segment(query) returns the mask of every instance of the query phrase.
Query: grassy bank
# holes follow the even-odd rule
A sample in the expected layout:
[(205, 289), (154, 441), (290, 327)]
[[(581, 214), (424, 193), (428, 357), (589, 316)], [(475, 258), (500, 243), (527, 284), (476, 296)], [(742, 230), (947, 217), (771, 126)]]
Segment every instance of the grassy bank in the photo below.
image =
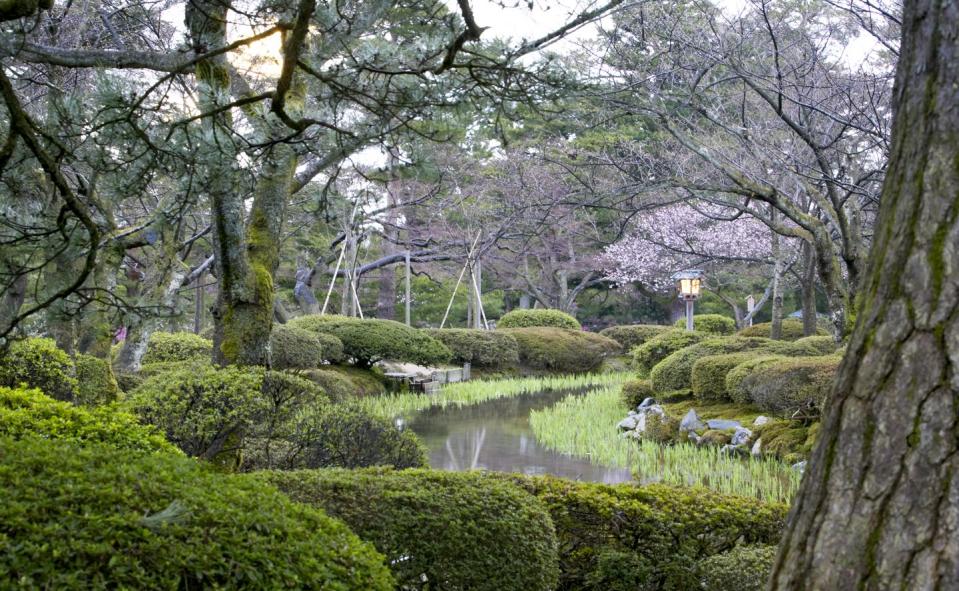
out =
[(606, 385), (584, 396), (571, 396), (551, 407), (531, 414), (530, 423), (539, 442), (550, 449), (576, 456), (588, 458), (598, 464), (631, 468), (641, 483), (658, 482), (675, 485), (701, 485), (723, 493), (749, 496), (772, 501), (789, 502), (798, 488), (800, 475), (787, 465), (777, 461), (731, 458), (720, 454), (717, 447), (699, 447), (689, 444), (666, 446), (647, 441), (638, 442), (621, 437), (614, 427), (624, 415), (617, 385)]

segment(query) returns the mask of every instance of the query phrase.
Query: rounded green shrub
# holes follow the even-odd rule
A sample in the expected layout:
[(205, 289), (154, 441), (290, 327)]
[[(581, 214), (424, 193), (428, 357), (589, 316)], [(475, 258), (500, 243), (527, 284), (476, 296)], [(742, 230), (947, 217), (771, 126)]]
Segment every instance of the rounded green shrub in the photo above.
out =
[(16, 387), (22, 385), (39, 389), (55, 399), (67, 401), (73, 400), (78, 386), (74, 373), (75, 369), (72, 360), (67, 353), (58, 348), (54, 340), (47, 338), (29, 338), (13, 342), (0, 360), (0, 386)]
[(824, 408), (832, 389), (841, 360), (839, 356), (827, 356), (800, 358), (788, 358), (756, 367), (742, 380), (739, 387), (747, 392), (752, 403), (764, 411), (788, 417), (796, 413), (807, 415), (816, 415)]
[[(781, 340), (785, 340), (794, 341), (798, 339), (803, 338), (804, 334), (802, 321), (794, 319), (784, 319), (782, 322), (782, 333)], [(743, 329), (738, 332), (738, 336), (749, 337), (759, 337), (770, 338), (772, 326), (770, 321), (765, 323), (758, 323)], [(817, 328), (816, 332), (816, 336), (828, 336), (828, 332), (821, 328)]]
[(391, 578), (378, 553), (339, 522), (314, 509), (294, 502), (266, 483), (250, 477), (219, 475), (186, 458), (163, 454), (143, 455), (99, 445), (79, 446), (61, 441), (0, 439), (0, 541), (15, 542), (0, 554), (0, 570), (7, 581), (15, 581), (19, 589), (318, 589), (346, 591), (393, 590)]
[(326, 361), (338, 362), (343, 360), (343, 344), (337, 337), (327, 334), (313, 332), (292, 326), (278, 324), (273, 327), (270, 337), (270, 352), (271, 368), (281, 370), (299, 370), (316, 368)]
[(615, 340), (622, 346), (624, 351), (630, 351), (635, 347), (644, 343), (656, 336), (671, 329), (671, 326), (661, 325), (626, 325), (612, 326), (602, 330), (599, 334)]
[(631, 410), (635, 410), (647, 397), (654, 397), (654, 392), (651, 384), (649, 380), (639, 379), (624, 382), (621, 391), (621, 397), (626, 407)]
[(581, 331), (581, 324), (571, 315), (555, 309), (517, 309), (507, 313), (500, 318), (497, 323), (497, 328), (555, 327)]
[(389, 360), (409, 362), (424, 365), (434, 365), (448, 362), (453, 355), (445, 345), (424, 332), (390, 320), (352, 318), (348, 317), (327, 315), (309, 315), (292, 319), (287, 325), (293, 327), (336, 336), (343, 344), (345, 357), (352, 359), (357, 366), (368, 367), (380, 360)]
[(832, 336), (819, 335), (815, 336), (805, 337), (795, 340), (796, 345), (807, 345), (813, 347), (822, 355), (830, 355), (836, 353), (841, 346)]
[(353, 381), (347, 376), (339, 372), (331, 370), (330, 368), (319, 368), (302, 372), (303, 377), (310, 380), (323, 390), (332, 401), (337, 402), (342, 402), (354, 397), (356, 394), (357, 388)]
[(760, 354), (742, 362), (727, 373), (725, 381), (726, 393), (732, 401), (741, 404), (751, 404), (751, 399), (748, 390), (743, 387), (743, 382), (747, 376), (751, 374), (754, 370), (768, 364), (772, 364), (786, 358), (779, 355)]
[(656, 589), (655, 569), (649, 562), (637, 553), (610, 549), (604, 549), (597, 554), (595, 568), (586, 575), (584, 591), (644, 591), (648, 589)]
[(741, 545), (729, 551), (706, 558), (699, 565), (701, 588), (710, 590), (763, 591), (769, 578), (776, 555), (777, 547), (773, 545)]
[(518, 345), (514, 337), (508, 334), (501, 332), (470, 329), (427, 329), (425, 332), (448, 347), (451, 351), (455, 362), (460, 363), (470, 363), (474, 366), (488, 368), (502, 368), (514, 366), (519, 362)]
[(599, 367), (605, 358), (620, 352), (620, 347), (617, 342), (597, 334), (578, 330), (550, 327), (532, 327), (528, 328), (503, 329), (518, 342), (520, 364), (525, 368), (558, 372), (572, 373), (592, 371)]
[(97, 406), (116, 401), (119, 393), (119, 386), (109, 361), (85, 354), (79, 354), (74, 358), (75, 372), (77, 383), (76, 394), (74, 398), (75, 403), (88, 406)]
[[(730, 335), (736, 332), (736, 325), (734, 319), (718, 314), (698, 314), (693, 316), (693, 326), (694, 330), (711, 334), (726, 335)], [(685, 329), (686, 323), (686, 318), (684, 317), (679, 319), (674, 323), (674, 327)]]
[(503, 474), (496, 476), (518, 484), (543, 502), (552, 517), (559, 542), (561, 575), (559, 589), (569, 590), (589, 588), (589, 581), (601, 578), (611, 567), (603, 557), (615, 553), (636, 555), (632, 563), (649, 565), (650, 589), (694, 589), (698, 560), (735, 548), (739, 544), (777, 544), (785, 523), (788, 506), (741, 497), (726, 496), (701, 488), (676, 488), (659, 485), (638, 486), (630, 484), (612, 485), (580, 482), (552, 477), (533, 477)]
[(142, 359), (143, 364), (162, 362), (171, 362), (186, 361), (200, 358), (209, 360), (212, 356), (212, 341), (203, 338), (193, 333), (187, 332), (168, 333), (164, 332), (157, 332), (150, 335), (146, 351)]
[(674, 352), (711, 337), (711, 335), (702, 332), (671, 329), (656, 336), (639, 346), (633, 349), (633, 359), (638, 371), (641, 376), (647, 376), (654, 366)]
[(680, 419), (667, 414), (661, 417), (651, 413), (646, 419), (646, 428), (642, 435), (644, 439), (663, 444), (669, 443), (677, 440), (679, 433)]
[(14, 439), (33, 438), (53, 441), (60, 440), (81, 444), (94, 443), (104, 443), (116, 448), (146, 453), (159, 452), (178, 454), (180, 452), (152, 427), (141, 425), (134, 416), (110, 406), (89, 409), (53, 399), (37, 389), (10, 388), (0, 387), (0, 436)]
[(734, 368), (748, 360), (764, 354), (753, 351), (715, 355), (698, 358), (693, 364), (691, 372), (691, 384), (694, 396), (699, 399), (705, 401), (717, 401), (730, 399), (726, 389), (726, 376)]
[(354, 470), (330, 470), (267, 473), (263, 476), (294, 500), (321, 508), (329, 514), (346, 522), (359, 537), (374, 544), (387, 558), (400, 589), (497, 591), (508, 590), (548, 591), (557, 587), (557, 543), (550, 517), (538, 501), (508, 482), (482, 473), (459, 473), (423, 470), (396, 471), (383, 469)]

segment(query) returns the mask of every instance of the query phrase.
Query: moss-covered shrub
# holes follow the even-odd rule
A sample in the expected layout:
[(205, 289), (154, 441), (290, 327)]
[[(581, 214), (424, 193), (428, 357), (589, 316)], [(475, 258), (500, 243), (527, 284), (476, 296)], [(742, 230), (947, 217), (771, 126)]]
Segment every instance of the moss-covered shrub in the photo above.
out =
[(679, 436), (679, 430), (680, 420), (670, 415), (659, 416), (651, 413), (646, 419), (645, 430), (642, 434), (643, 438), (658, 443), (664, 444), (676, 441)]
[(73, 400), (77, 389), (77, 383), (74, 373), (74, 365), (69, 355), (57, 347), (54, 339), (44, 338), (29, 338), (11, 343), (7, 351), (0, 359), (0, 386), (16, 387), (22, 385), (39, 389), (55, 399), (67, 401)]
[(795, 343), (798, 344), (807, 345), (815, 348), (823, 355), (830, 355), (836, 353), (839, 349), (841, 345), (831, 336), (818, 335), (816, 336), (804, 337), (796, 340)]
[(426, 331), (429, 335), (446, 345), (452, 352), (454, 361), (458, 363), (470, 363), (475, 366), (483, 368), (502, 368), (514, 366), (518, 363), (518, 345), (514, 337), (509, 334), (503, 332), (467, 329), (431, 329)]
[(369, 367), (377, 361), (386, 359), (409, 362), (424, 365), (433, 365), (448, 362), (453, 355), (445, 345), (424, 332), (390, 320), (352, 318), (348, 317), (327, 315), (310, 315), (292, 319), (287, 325), (294, 327), (335, 336), (343, 343), (345, 357), (353, 359), (354, 363), (362, 367)]
[[(718, 314), (698, 314), (693, 316), (694, 325), (693, 326), (694, 330), (715, 335), (730, 335), (736, 332), (736, 325), (734, 319)], [(674, 327), (681, 328), (685, 328), (686, 324), (686, 318), (684, 317), (679, 319), (674, 323)]]
[(672, 329), (656, 336), (639, 346), (633, 349), (634, 362), (640, 375), (647, 376), (654, 366), (674, 352), (709, 338), (709, 334), (697, 331), (688, 331), (677, 329)]
[(753, 351), (708, 356), (697, 359), (693, 364), (691, 374), (691, 384), (694, 395), (699, 399), (705, 401), (715, 401), (731, 399), (726, 390), (726, 376), (733, 369), (748, 360), (764, 354)]
[(540, 503), (508, 482), (480, 473), (457, 473), (421, 470), (398, 471), (375, 469), (354, 471), (326, 470), (264, 474), (266, 478), (295, 500), (315, 506), (346, 522), (359, 537), (374, 544), (387, 558), (400, 589), (497, 591), (506, 590), (546, 591), (555, 588), (557, 579), (557, 546), (553, 526), (547, 513)]
[(751, 404), (751, 399), (748, 390), (743, 387), (743, 381), (753, 370), (763, 366), (763, 365), (775, 363), (786, 358), (779, 355), (772, 355), (760, 354), (756, 356), (747, 359), (729, 371), (726, 376), (726, 393), (732, 401), (738, 404)]
[(386, 393), (386, 380), (380, 368), (362, 368), (346, 365), (327, 365), (322, 368), (306, 371), (303, 375), (320, 385), (330, 396), (334, 400), (342, 400), (382, 395)]
[[(803, 324), (801, 320), (791, 319), (784, 319), (782, 322), (782, 333), (781, 340), (785, 340), (794, 341), (803, 337)], [(759, 337), (770, 338), (772, 326), (770, 321), (765, 323), (758, 323), (743, 329), (738, 332), (738, 336), (749, 337)], [(816, 333), (817, 336), (828, 336), (828, 332), (821, 328), (817, 328)]]
[(104, 443), (116, 448), (146, 453), (159, 452), (179, 454), (178, 450), (153, 428), (139, 424), (136, 417), (112, 407), (100, 407), (92, 409), (81, 408), (66, 402), (56, 400), (35, 389), (12, 388), (0, 387), (0, 436), (15, 439), (34, 438), (52, 441), (60, 440), (82, 444), (93, 443)]
[(551, 477), (528, 477), (517, 475), (498, 475), (518, 484), (544, 502), (553, 519), (559, 541), (561, 575), (559, 589), (572, 591), (585, 588), (610, 567), (602, 557), (612, 552), (637, 556), (636, 567), (641, 561), (650, 567), (648, 589), (696, 589), (698, 584), (697, 561), (730, 550), (738, 544), (777, 544), (784, 524), (787, 509), (785, 505), (764, 503), (754, 499), (726, 496), (700, 488), (674, 488), (663, 486), (609, 485), (579, 482)]
[(178, 332), (172, 333), (158, 332), (152, 334), (149, 338), (146, 351), (142, 359), (143, 364), (162, 362), (171, 362), (186, 361), (196, 359), (212, 359), (212, 341), (203, 338), (193, 333), (187, 332)]
[(551, 309), (518, 309), (507, 313), (500, 318), (497, 323), (497, 328), (555, 327), (581, 331), (581, 324), (572, 316), (562, 311)]
[(333, 362), (343, 361), (343, 344), (337, 337), (327, 334), (313, 332), (292, 326), (278, 324), (273, 327), (270, 337), (271, 368), (282, 370), (298, 370), (315, 368), (321, 365), (326, 361)]
[(754, 429), (754, 438), (761, 440), (760, 450), (763, 455), (777, 458), (788, 463), (795, 463), (809, 456), (819, 430), (819, 422), (807, 425), (800, 421), (788, 421), (774, 420)]
[(832, 389), (841, 359), (839, 356), (827, 356), (800, 358), (788, 358), (756, 367), (739, 383), (739, 388), (747, 392), (751, 401), (763, 411), (789, 417), (798, 412), (804, 415), (814, 416), (823, 409)]
[(763, 352), (771, 354), (798, 356), (818, 356), (818, 351), (811, 346), (760, 338), (728, 337), (715, 337), (689, 346), (673, 353), (656, 365), (649, 374), (654, 390), (658, 392), (666, 392), (692, 388), (692, 367), (695, 362), (703, 357), (747, 351)]
[(647, 398), (655, 396), (649, 380), (638, 379), (628, 381), (623, 384), (621, 391), (621, 397), (625, 405), (628, 409), (633, 410)]
[(520, 365), (530, 369), (571, 373), (592, 371), (599, 367), (605, 358), (620, 352), (620, 347), (617, 342), (597, 334), (577, 330), (549, 327), (503, 329), (518, 342)]
[(90, 355), (78, 354), (74, 360), (77, 385), (74, 403), (89, 406), (97, 406), (116, 401), (119, 391), (118, 383), (108, 360), (98, 358)]
[(321, 368), (302, 372), (302, 377), (308, 379), (314, 383), (325, 392), (330, 399), (335, 402), (341, 402), (350, 399), (357, 395), (357, 388), (353, 381), (346, 375), (328, 368)]
[(601, 331), (600, 334), (616, 341), (622, 346), (624, 351), (630, 351), (635, 347), (644, 343), (656, 336), (671, 329), (671, 326), (661, 325), (619, 325), (609, 327)]
[(325, 589), (345, 591), (390, 590), (393, 583), (380, 555), (341, 524), (313, 508), (294, 503), (270, 485), (249, 477), (216, 475), (190, 459), (164, 454), (146, 455), (117, 450), (103, 445), (79, 446), (65, 442), (0, 438), (0, 540), (16, 543), (0, 553), (0, 570), (5, 580), (22, 589)]
[(741, 545), (729, 551), (709, 557), (699, 564), (701, 588), (714, 591), (764, 591), (776, 556), (777, 547), (773, 545)]

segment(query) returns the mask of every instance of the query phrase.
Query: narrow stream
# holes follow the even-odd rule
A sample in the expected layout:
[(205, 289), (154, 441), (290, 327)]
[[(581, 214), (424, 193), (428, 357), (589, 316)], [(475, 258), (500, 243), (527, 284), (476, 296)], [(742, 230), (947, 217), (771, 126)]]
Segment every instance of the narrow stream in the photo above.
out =
[(422, 440), (429, 450), (430, 464), (432, 468), (454, 471), (480, 469), (536, 475), (549, 474), (572, 479), (610, 483), (626, 482), (631, 480), (630, 470), (595, 465), (584, 459), (571, 457), (543, 448), (536, 440), (528, 419), (531, 411), (546, 408), (571, 395), (568, 391), (546, 391), (488, 401), (477, 405), (443, 409), (435, 407), (418, 414), (408, 425)]

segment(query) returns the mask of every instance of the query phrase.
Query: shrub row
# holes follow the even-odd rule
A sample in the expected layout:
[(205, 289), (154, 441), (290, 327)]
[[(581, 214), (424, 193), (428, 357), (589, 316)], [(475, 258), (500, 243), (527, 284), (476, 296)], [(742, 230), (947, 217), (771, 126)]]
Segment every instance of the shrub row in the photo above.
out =
[[(783, 319), (781, 326), (781, 340), (788, 340), (793, 341), (804, 337), (803, 324), (801, 320), (791, 319)], [(762, 337), (771, 338), (772, 322), (758, 323), (743, 329), (738, 332), (739, 336), (748, 337)], [(823, 329), (817, 327), (816, 336), (828, 336), (828, 333)]]
[(190, 332), (177, 332), (171, 333), (157, 332), (150, 335), (145, 353), (142, 359), (142, 363), (147, 364), (161, 362), (170, 362), (185, 361), (193, 359), (200, 359), (209, 360), (212, 356), (212, 341)]
[(325, 362), (336, 363), (344, 361), (344, 345), (337, 337), (329, 334), (312, 332), (304, 329), (286, 325), (275, 325), (270, 333), (270, 350), (271, 368), (279, 370), (302, 370), (316, 368)]
[(687, 331), (683, 329), (672, 329), (655, 336), (633, 350), (634, 363), (640, 376), (648, 376), (649, 372), (661, 361), (673, 353), (679, 350), (711, 337), (711, 335), (698, 331)]
[[(693, 316), (693, 326), (694, 330), (715, 335), (730, 335), (736, 332), (736, 324), (734, 319), (718, 314), (702, 314)], [(675, 322), (674, 327), (685, 329), (686, 323), (686, 318), (684, 317), (679, 319)]]
[(562, 311), (551, 309), (518, 309), (507, 313), (500, 318), (497, 323), (497, 328), (555, 327), (581, 331), (581, 325), (574, 317)]
[(591, 371), (599, 367), (605, 358), (619, 353), (621, 349), (617, 342), (598, 334), (562, 328), (542, 327), (504, 329), (505, 332), (514, 337), (518, 344), (520, 365), (530, 369), (572, 373)]
[(635, 347), (644, 343), (656, 336), (672, 328), (664, 325), (621, 325), (619, 326), (612, 326), (600, 331), (600, 335), (610, 338), (618, 342), (622, 347), (624, 351), (630, 351)]
[(457, 363), (470, 363), (474, 366), (488, 368), (504, 368), (514, 366), (519, 362), (518, 343), (512, 335), (499, 331), (490, 331), (470, 329), (427, 329), (425, 332), (448, 347), (452, 353), (453, 360)]

